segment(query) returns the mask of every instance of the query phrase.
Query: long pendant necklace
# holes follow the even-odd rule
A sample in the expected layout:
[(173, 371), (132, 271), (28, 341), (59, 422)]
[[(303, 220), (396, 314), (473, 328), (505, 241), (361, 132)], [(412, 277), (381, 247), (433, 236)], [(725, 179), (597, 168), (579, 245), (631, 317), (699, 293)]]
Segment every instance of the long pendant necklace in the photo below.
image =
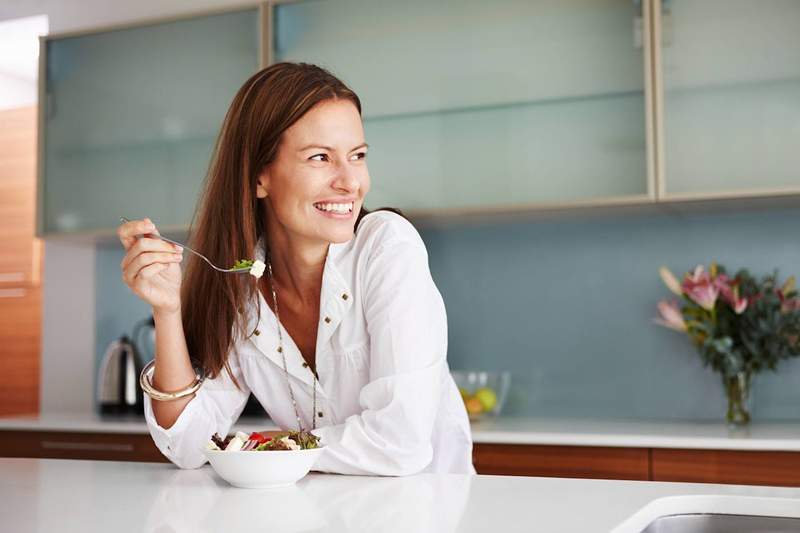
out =
[[(283, 345), (281, 326), (274, 280), (270, 259), (267, 257), (267, 263), (270, 286), (277, 323), (279, 338), (279, 343), (278, 352), (282, 354), (283, 366), (291, 400), (293, 405), (298, 425), (298, 430), (302, 431), (303, 427), (294, 394), (289, 379), (285, 353)], [(316, 390), (317, 378), (316, 373), (309, 364), (308, 367), (312, 374), (313, 403), (312, 430), (316, 428), (316, 417), (317, 413), (316, 402)]]

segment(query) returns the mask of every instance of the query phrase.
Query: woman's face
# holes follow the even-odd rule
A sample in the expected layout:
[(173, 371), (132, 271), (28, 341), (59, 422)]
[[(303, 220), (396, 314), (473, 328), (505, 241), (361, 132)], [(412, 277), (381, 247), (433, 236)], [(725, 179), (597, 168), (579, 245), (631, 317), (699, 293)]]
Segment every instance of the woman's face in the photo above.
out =
[(257, 198), (267, 198), (268, 224), (275, 225), (294, 239), (332, 243), (347, 242), (353, 237), (355, 221), (370, 186), (366, 157), (367, 150), (361, 118), (355, 105), (347, 100), (331, 100), (317, 104), (283, 134), (276, 158), (259, 178), (257, 189)]

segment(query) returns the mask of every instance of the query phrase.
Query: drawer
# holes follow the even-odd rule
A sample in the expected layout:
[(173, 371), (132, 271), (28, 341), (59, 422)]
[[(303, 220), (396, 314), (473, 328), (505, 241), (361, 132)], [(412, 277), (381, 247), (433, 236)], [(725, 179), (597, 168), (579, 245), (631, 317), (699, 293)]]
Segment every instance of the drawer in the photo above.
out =
[(611, 479), (644, 480), (649, 479), (649, 450), (644, 448), (591, 447), (585, 446), (557, 446), (474, 443), (473, 448), (473, 463), (478, 474)]
[(150, 462), (169, 462), (156, 447), (149, 434), (85, 433), (81, 432), (1, 430), (0, 435), (0, 456), (9, 457), (76, 459), (125, 461)]
[(678, 449), (652, 449), (652, 475), (654, 481), (670, 481), (781, 486), (800, 486), (800, 452), (767, 451), (712, 450)]

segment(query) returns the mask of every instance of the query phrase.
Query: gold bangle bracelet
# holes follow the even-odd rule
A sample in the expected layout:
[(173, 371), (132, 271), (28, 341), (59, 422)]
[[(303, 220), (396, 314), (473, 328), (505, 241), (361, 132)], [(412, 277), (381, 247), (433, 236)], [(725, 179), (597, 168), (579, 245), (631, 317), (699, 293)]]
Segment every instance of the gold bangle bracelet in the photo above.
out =
[(196, 377), (194, 382), (184, 389), (174, 392), (164, 392), (155, 388), (152, 383), (152, 374), (154, 370), (155, 360), (151, 360), (142, 370), (139, 381), (140, 386), (144, 392), (154, 400), (165, 401), (175, 400), (189, 395), (195, 393), (200, 387), (205, 379), (204, 375), (196, 370)]

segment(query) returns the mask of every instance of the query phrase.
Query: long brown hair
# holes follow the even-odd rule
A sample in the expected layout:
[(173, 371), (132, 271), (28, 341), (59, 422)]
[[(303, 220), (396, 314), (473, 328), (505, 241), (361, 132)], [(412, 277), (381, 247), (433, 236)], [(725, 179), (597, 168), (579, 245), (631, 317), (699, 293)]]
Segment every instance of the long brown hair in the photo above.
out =
[[(225, 116), (215, 147), (203, 189), (189, 232), (189, 245), (218, 265), (229, 266), (242, 258), (250, 258), (260, 237), (266, 238), (266, 216), (263, 205), (255, 195), (258, 176), (276, 158), (283, 133), (317, 104), (329, 100), (342, 99), (351, 101), (361, 114), (361, 104), (357, 95), (341, 81), (323, 68), (310, 64), (285, 62), (272, 65), (251, 76), (237, 92)], [(228, 355), (234, 344), (235, 332), (243, 338), (249, 337), (244, 311), (252, 300), (257, 301), (257, 287), (250, 276), (224, 275), (210, 268), (197, 256), (191, 255), (188, 259), (181, 290), (182, 318), (188, 350), (193, 363), (203, 368), (210, 377), (217, 377), (224, 367), (236, 385), (240, 387), (228, 364)], [(356, 227), (369, 211), (362, 206), (356, 220)]]

